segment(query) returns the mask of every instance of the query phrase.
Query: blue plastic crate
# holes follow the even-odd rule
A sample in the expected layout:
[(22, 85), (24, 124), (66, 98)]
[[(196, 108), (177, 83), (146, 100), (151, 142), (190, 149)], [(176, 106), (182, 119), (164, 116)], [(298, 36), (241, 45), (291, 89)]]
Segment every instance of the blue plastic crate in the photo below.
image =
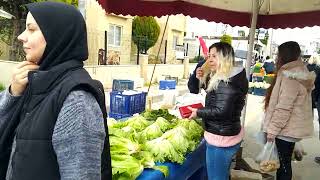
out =
[(146, 97), (147, 93), (146, 92), (142, 92), (137, 94), (130, 95), (126, 95), (121, 92), (117, 91), (114, 91), (110, 92), (110, 112), (113, 113), (127, 115), (132, 115), (136, 113), (140, 113), (144, 111), (145, 109), (146, 101)]
[(165, 80), (175, 80), (177, 84), (178, 82), (178, 77), (167, 75), (165, 76)]
[(159, 89), (162, 90), (171, 89), (175, 89), (176, 87), (176, 81), (174, 80), (160, 80), (159, 85)]
[(108, 116), (111, 118), (118, 119), (116, 120), (121, 119), (127, 118), (132, 116), (133, 115), (125, 114), (124, 114), (110, 113), (112, 112), (108, 113)]
[(134, 81), (130, 80), (124, 80), (114, 79), (113, 82), (112, 87), (112, 91), (120, 91), (129, 90), (133, 90), (134, 86)]
[(266, 89), (260, 88), (254, 88), (253, 93), (254, 95), (261, 96), (265, 96), (266, 92)]

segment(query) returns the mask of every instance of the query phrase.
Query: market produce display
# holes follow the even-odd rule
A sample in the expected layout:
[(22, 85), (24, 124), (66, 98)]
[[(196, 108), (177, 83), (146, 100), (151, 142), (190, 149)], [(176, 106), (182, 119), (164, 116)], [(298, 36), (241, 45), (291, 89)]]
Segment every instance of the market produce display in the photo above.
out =
[(112, 164), (113, 179), (118, 180), (134, 180), (140, 175), (145, 168), (151, 168), (161, 171), (166, 177), (170, 173), (167, 166), (162, 166), (161, 163), (166, 162), (173, 162), (181, 164), (184, 162), (186, 154), (190, 153), (197, 147), (201, 140), (203, 133), (203, 129), (196, 121), (187, 119), (172, 119), (168, 120), (162, 117), (158, 116), (160, 114), (166, 117), (172, 117), (164, 110), (153, 111), (145, 112), (146, 118), (141, 115), (132, 117), (125, 121), (117, 121), (113, 118), (108, 119), (108, 124), (110, 139), (110, 145)]
[(176, 118), (175, 116), (170, 114), (168, 110), (169, 109), (160, 109), (158, 110), (147, 110), (141, 114), (142, 116), (146, 118), (146, 120), (153, 121), (157, 119), (158, 117), (162, 117), (167, 120), (170, 121), (173, 119), (177, 119)]

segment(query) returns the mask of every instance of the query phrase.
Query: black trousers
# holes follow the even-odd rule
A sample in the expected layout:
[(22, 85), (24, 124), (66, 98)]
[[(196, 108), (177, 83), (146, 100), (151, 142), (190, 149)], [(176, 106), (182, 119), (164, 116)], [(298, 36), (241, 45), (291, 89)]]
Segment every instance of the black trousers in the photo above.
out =
[[(316, 104), (316, 105), (318, 116), (318, 120), (319, 126), (320, 128), (320, 100), (319, 102), (320, 98), (320, 96), (318, 100), (315, 104)], [(319, 131), (319, 140), (320, 138), (320, 129)]]
[(280, 167), (277, 171), (276, 176), (277, 176), (277, 180), (291, 180), (292, 178), (292, 172), (291, 159), (293, 152), (295, 144), (296, 143), (286, 141), (279, 139), (276, 138), (275, 141), (278, 152), (280, 163)]

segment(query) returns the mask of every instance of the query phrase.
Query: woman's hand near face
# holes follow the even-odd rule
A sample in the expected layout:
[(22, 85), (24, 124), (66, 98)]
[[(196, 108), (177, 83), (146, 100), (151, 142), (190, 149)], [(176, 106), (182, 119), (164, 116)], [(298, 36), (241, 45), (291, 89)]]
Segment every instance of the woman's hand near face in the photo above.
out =
[(27, 61), (23, 61), (16, 66), (13, 71), (12, 80), (10, 89), (10, 93), (14, 96), (21, 96), (24, 91), (28, 82), (28, 72), (36, 70), (40, 67), (32, 62)]
[(200, 80), (203, 76), (204, 75), (203, 71), (204, 70), (200, 67), (196, 69), (196, 78)]

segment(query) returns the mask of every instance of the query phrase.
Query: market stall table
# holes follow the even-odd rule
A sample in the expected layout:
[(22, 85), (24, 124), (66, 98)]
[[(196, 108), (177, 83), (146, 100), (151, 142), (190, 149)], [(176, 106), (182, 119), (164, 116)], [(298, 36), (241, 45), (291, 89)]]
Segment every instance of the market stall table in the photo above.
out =
[(166, 179), (163, 174), (159, 171), (151, 169), (145, 169), (142, 173), (137, 179), (138, 180), (160, 180), (164, 179), (173, 180), (200, 180), (205, 179), (206, 174), (205, 165), (206, 160), (205, 162), (206, 145), (204, 140), (202, 140), (197, 149), (196, 149), (192, 152), (186, 156), (186, 158), (185, 162), (181, 165), (174, 163), (168, 162), (159, 164), (167, 166), (169, 169), (169, 175)]

